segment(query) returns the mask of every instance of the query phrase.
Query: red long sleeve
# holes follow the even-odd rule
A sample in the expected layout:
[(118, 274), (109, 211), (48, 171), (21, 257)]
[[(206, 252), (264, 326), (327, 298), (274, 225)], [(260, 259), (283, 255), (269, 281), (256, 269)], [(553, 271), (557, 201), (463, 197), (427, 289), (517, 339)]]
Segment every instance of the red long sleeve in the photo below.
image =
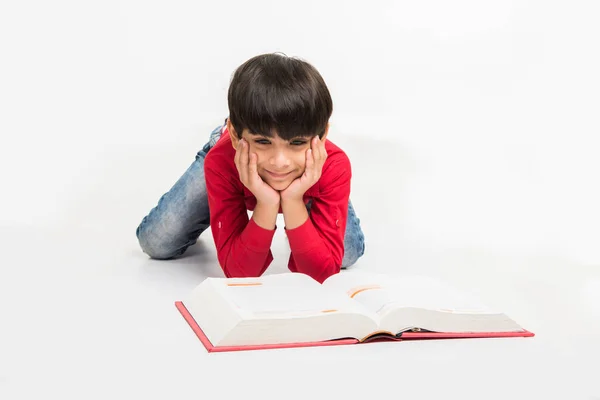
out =
[(248, 217), (243, 188), (236, 185), (214, 169), (208, 155), (205, 164), (205, 175), (210, 213), (210, 224), (216, 247), (218, 260), (226, 277), (257, 277), (263, 274), (272, 261), (273, 257), (270, 248), (275, 231), (262, 228)]
[(348, 158), (342, 155), (328, 165), (328, 170), (323, 172), (318, 185), (319, 189), (318, 195), (314, 196), (309, 217), (304, 224), (294, 229), (286, 230), (290, 245), (291, 253), (288, 268), (294, 272), (303, 272), (321, 283), (328, 277), (340, 271), (344, 252), (344, 238), (347, 218), (351, 176), (351, 167)]

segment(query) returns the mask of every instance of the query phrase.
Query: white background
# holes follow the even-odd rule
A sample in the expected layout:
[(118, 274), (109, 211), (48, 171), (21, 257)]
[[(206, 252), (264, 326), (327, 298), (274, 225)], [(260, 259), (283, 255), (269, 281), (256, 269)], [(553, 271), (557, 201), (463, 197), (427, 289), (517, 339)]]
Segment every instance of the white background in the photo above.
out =
[[(598, 6), (595, 2), (461, 1), (384, 2), (265, 2), (106, 1), (100, 2), (5, 2), (0, 13), (2, 53), (0, 91), (2, 153), (0, 169), (3, 191), (0, 222), (56, 226), (82, 218), (89, 223), (105, 223), (118, 212), (131, 228), (156, 198), (187, 165), (212, 128), (227, 115), (226, 91), (233, 70), (249, 57), (264, 52), (279, 51), (311, 61), (327, 79), (334, 101), (332, 141), (344, 142), (356, 137), (373, 142), (375, 149), (386, 141), (395, 142), (402, 167), (392, 171), (384, 160), (357, 175), (386, 186), (401, 187), (402, 195), (395, 207), (405, 236), (450, 246), (475, 244), (496, 249), (550, 249), (585, 263), (600, 263), (600, 221), (599, 148), (600, 68)], [(358, 202), (362, 180), (355, 181)]]
[[(161, 347), (173, 374), (195, 370), (199, 347), (170, 307), (205, 275), (218, 275), (209, 235), (192, 258), (169, 272), (140, 253), (134, 235), (137, 224), (194, 158), (212, 129), (227, 116), (226, 92), (232, 72), (242, 62), (258, 53), (278, 51), (305, 59), (321, 70), (335, 100), (330, 139), (347, 150), (354, 165), (353, 199), (367, 238), (367, 252), (360, 264), (365, 268), (400, 271), (436, 271), (460, 285), (478, 287), (480, 291), (536, 328), (552, 330), (566, 320), (596, 329), (599, 315), (600, 216), (599, 153), (600, 65), (600, 6), (595, 1), (301, 1), (4, 1), (0, 7), (0, 153), (2, 253), (10, 257), (2, 265), (5, 305), (27, 297), (33, 310), (57, 298), (39, 296), (49, 290), (43, 282), (61, 283), (64, 296), (51, 310), (63, 310), (53, 338), (69, 344), (60, 327), (76, 325), (64, 308), (72, 291), (118, 314), (119, 303), (106, 301), (104, 284), (121, 294), (117, 299), (146, 299), (147, 290), (160, 293), (147, 302), (164, 312), (155, 324), (172, 331), (155, 331), (153, 342), (172, 343), (173, 331), (182, 338), (188, 358), (180, 359)], [(538, 347), (508, 351), (488, 346), (497, 357), (506, 354), (503, 366), (492, 369), (497, 376), (506, 373), (516, 354), (529, 354), (541, 365), (519, 369), (512, 382), (553, 360), (561, 364), (583, 366), (599, 349), (590, 335), (589, 341), (562, 342), (554, 337)], [(33, 374), (17, 367), (28, 353), (4, 336), (5, 352), (12, 348), (13, 364), (0, 364), (0, 386), (12, 383), (16, 394), (32, 377), (48, 376), (59, 356), (40, 343), (30, 363), (43, 363)], [(443, 355), (464, 344), (441, 344), (409, 353), (418, 359), (398, 362), (430, 368), (427, 355), (446, 366), (430, 373), (460, 391), (457, 378), (444, 375), (453, 366)], [(25, 347), (38, 340), (33, 333), (22, 338), (27, 325), (18, 325), (10, 338)], [(141, 346), (124, 365), (146, 364), (152, 352)], [(335, 362), (339, 349), (326, 354), (320, 369), (349, 367)], [(501, 278), (522, 294), (518, 298), (492, 283)], [(135, 382), (160, 382), (147, 366)], [(234, 358), (222, 357), (219, 371), (225, 376)], [(373, 369), (376, 357), (366, 351), (360, 357)], [(181, 397), (194, 397), (194, 386), (181, 386)], [(477, 374), (483, 391), (496, 381)], [(146, 394), (169, 395), (169, 385), (155, 392), (149, 385)], [(483, 344), (477, 349), (459, 349), (456, 354), (481, 354)], [(303, 371), (277, 374), (278, 379), (289, 380)], [(429, 385), (424, 374), (413, 381), (413, 385)], [(237, 364), (252, 369), (252, 355)], [(205, 271), (193, 269), (203, 260), (211, 266)], [(246, 383), (261, 379), (258, 373), (244, 377)], [(136, 334), (125, 330), (123, 336), (135, 341)], [(573, 372), (585, 385), (587, 375)], [(535, 385), (528, 387), (527, 395), (537, 394)], [(309, 360), (288, 367), (308, 367)], [(549, 382), (541, 374), (535, 384)], [(6, 312), (19, 320), (20, 312)], [(475, 362), (490, 360), (482, 354)]]

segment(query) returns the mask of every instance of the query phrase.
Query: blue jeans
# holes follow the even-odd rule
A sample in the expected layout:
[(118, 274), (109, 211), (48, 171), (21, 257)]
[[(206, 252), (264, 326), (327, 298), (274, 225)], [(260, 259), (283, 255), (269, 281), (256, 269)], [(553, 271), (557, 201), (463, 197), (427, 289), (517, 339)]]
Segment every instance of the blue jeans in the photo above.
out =
[[(155, 259), (172, 259), (182, 255), (191, 245), (195, 244), (198, 238), (210, 225), (210, 217), (204, 171), (204, 160), (206, 155), (219, 139), (222, 126), (218, 126), (211, 134), (209, 140), (197, 154), (194, 161), (177, 181), (172, 188), (159, 199), (158, 203), (141, 222), (136, 231), (137, 238), (144, 253)], [(351, 202), (349, 202), (347, 222), (344, 241), (344, 257), (342, 263), (342, 269), (351, 266), (364, 254), (364, 236), (360, 225), (360, 221), (355, 212)], [(310, 201), (306, 208), (310, 212)]]

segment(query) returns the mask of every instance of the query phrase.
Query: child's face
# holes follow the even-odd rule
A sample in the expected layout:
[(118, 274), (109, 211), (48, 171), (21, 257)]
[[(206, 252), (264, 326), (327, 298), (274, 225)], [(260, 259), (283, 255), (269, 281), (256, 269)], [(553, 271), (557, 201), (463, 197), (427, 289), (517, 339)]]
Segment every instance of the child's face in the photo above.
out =
[(249, 151), (257, 154), (257, 172), (262, 179), (275, 190), (281, 191), (287, 188), (293, 181), (304, 173), (306, 161), (306, 152), (310, 147), (310, 138), (306, 137), (300, 137), (294, 138), (288, 141), (276, 136), (271, 138), (264, 136), (251, 134), (245, 129), (241, 137), (246, 140), (249, 145)]

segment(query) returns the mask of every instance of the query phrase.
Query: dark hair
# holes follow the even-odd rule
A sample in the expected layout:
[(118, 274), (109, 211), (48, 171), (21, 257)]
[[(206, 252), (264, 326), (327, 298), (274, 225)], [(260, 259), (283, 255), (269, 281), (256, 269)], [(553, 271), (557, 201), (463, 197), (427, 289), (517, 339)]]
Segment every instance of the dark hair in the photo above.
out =
[(228, 91), (229, 118), (239, 138), (245, 128), (251, 133), (274, 137), (274, 129), (278, 136), (285, 140), (289, 140), (295, 137), (311, 137), (323, 135), (332, 112), (333, 105), (330, 93), (320, 73), (310, 64), (302, 60), (277, 53), (258, 55), (248, 60), (235, 70)]

